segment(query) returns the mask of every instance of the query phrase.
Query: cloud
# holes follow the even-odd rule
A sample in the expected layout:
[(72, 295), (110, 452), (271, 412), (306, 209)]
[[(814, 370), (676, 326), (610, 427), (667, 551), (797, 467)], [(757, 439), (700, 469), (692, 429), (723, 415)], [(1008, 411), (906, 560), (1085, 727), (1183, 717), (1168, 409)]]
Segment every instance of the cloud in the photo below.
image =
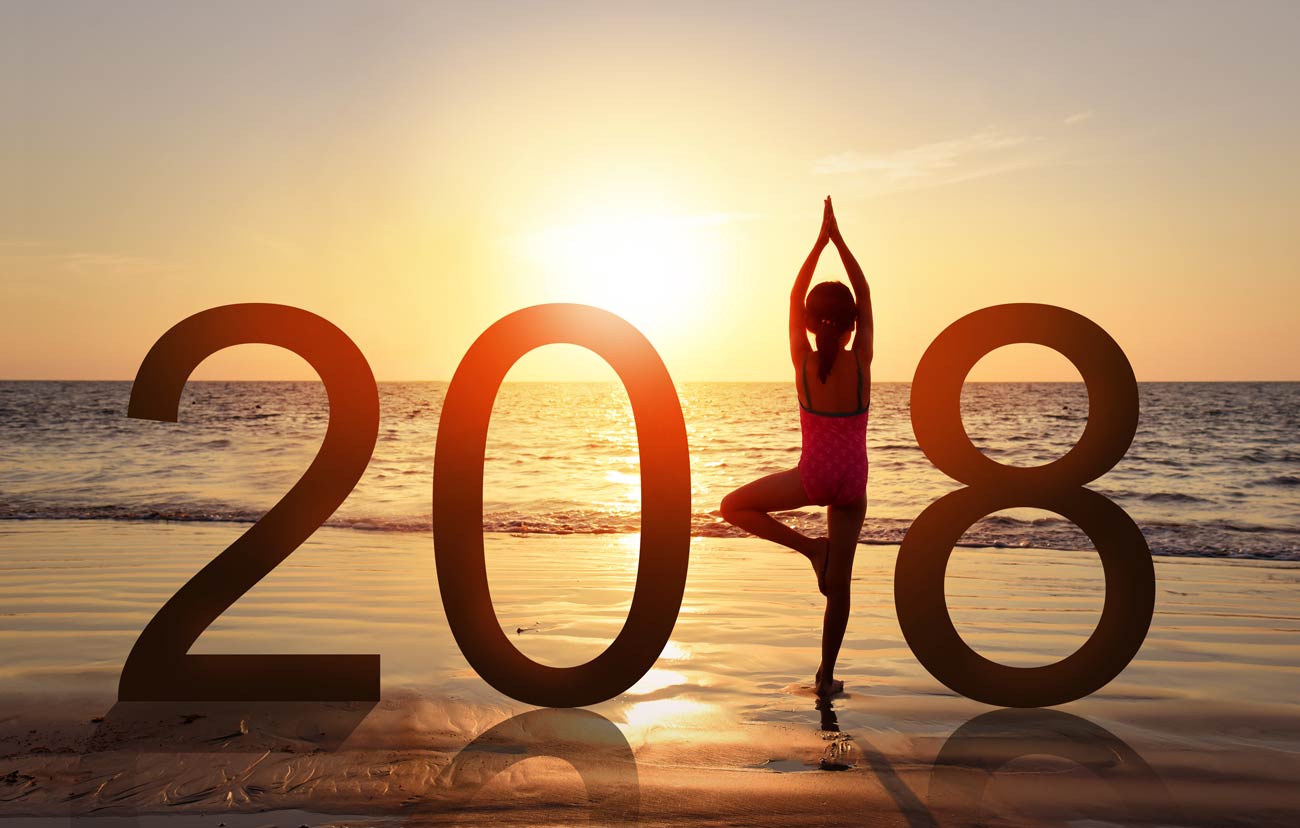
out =
[(1048, 155), (1031, 147), (1042, 139), (1035, 136), (998, 129), (986, 129), (964, 137), (928, 143), (884, 153), (845, 152), (823, 156), (814, 161), (811, 172), (815, 175), (851, 176), (868, 193), (878, 195), (959, 182), (1042, 165), (1048, 162)]
[(994, 130), (985, 130), (964, 138), (935, 142), (887, 153), (846, 152), (821, 157), (814, 162), (812, 173), (822, 175), (873, 173), (885, 179), (894, 181), (923, 177), (950, 170), (977, 156), (982, 156), (1023, 145), (1029, 140), (1026, 136)]
[(1087, 121), (1094, 117), (1095, 113), (1090, 110), (1073, 113), (1065, 117), (1062, 122), (1066, 125), (1073, 125)]
[(109, 280), (153, 276), (174, 272), (175, 266), (153, 258), (112, 252), (69, 250), (51, 242), (31, 240), (6, 239), (0, 241), (0, 260), (15, 274), (15, 278), (38, 281), (53, 276), (70, 278), (76, 280)]
[(112, 278), (138, 275), (155, 274), (169, 269), (164, 263), (150, 258), (112, 253), (92, 252), (72, 252), (55, 257), (59, 268), (68, 273), (80, 276), (94, 276)]

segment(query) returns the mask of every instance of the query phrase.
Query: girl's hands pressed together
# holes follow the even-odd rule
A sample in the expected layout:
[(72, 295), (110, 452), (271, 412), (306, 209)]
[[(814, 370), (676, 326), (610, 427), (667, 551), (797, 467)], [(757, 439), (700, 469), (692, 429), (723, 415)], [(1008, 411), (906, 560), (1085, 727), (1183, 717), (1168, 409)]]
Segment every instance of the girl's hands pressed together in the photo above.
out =
[(833, 211), (833, 206), (829, 195), (825, 200), (823, 225), (824, 231), (828, 239), (838, 245), (842, 240), (838, 226), (837, 220)]
[(823, 219), (817, 242), (819, 247), (823, 247), (834, 238), (838, 234), (830, 198), (828, 195), (824, 201)]

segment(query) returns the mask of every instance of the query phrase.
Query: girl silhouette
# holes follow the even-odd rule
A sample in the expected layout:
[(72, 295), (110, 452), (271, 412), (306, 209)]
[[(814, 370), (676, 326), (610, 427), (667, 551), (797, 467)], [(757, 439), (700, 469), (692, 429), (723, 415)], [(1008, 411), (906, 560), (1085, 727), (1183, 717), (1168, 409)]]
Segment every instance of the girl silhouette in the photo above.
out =
[[(798, 273), (790, 297), (789, 342), (800, 409), (802, 449), (798, 467), (763, 477), (728, 494), (721, 503), (722, 518), (741, 529), (792, 549), (808, 558), (817, 576), (819, 590), (826, 598), (820, 665), (814, 682), (818, 696), (828, 696), (843, 690), (843, 682), (834, 679), (834, 670), (849, 616), (851, 570), (866, 507), (867, 460), (865, 438), (870, 397), (870, 367), (873, 354), (873, 322), (869, 288), (864, 273), (842, 239), (829, 196), (825, 199), (823, 221), (819, 238)], [(814, 505), (827, 505), (827, 537), (808, 537), (775, 519), (768, 513)], [(838, 282), (824, 282), (807, 291), (820, 254), (829, 241), (837, 247), (853, 290)], [(815, 336), (816, 350), (809, 346), (807, 332)], [(847, 347), (856, 326), (851, 349)]]

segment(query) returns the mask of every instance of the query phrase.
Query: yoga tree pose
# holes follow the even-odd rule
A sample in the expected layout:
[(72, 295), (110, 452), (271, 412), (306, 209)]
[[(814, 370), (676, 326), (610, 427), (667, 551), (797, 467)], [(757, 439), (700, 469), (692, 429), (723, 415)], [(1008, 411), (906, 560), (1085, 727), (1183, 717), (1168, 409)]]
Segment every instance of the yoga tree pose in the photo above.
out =
[[(760, 478), (728, 494), (720, 505), (724, 519), (745, 531), (787, 547), (809, 558), (817, 577), (819, 590), (826, 598), (820, 665), (814, 680), (818, 696), (829, 696), (843, 689), (843, 683), (833, 677), (850, 610), (850, 581), (855, 552), (866, 509), (867, 459), (865, 440), (870, 398), (870, 369), (873, 352), (873, 321), (869, 288), (862, 270), (840, 235), (830, 197), (826, 197), (820, 235), (795, 279), (790, 299), (789, 342), (800, 408), (802, 451), (797, 467)], [(768, 513), (814, 505), (827, 505), (827, 537), (808, 537), (779, 521)], [(824, 282), (807, 291), (821, 253), (828, 243), (836, 245), (853, 290), (838, 282)], [(816, 348), (809, 347), (808, 333), (814, 334)]]

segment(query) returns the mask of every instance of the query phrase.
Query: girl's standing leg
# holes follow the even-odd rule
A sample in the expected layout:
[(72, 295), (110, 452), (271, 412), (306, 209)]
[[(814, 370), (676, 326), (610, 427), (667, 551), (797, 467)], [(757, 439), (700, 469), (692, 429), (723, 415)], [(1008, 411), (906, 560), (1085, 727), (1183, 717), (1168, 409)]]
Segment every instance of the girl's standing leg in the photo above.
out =
[(850, 585), (854, 558), (866, 509), (866, 497), (851, 504), (828, 507), (829, 558), (826, 563), (825, 590), (827, 601), (823, 625), (822, 648), (822, 661), (816, 677), (816, 689), (819, 695), (830, 695), (843, 689), (843, 683), (834, 679), (835, 665), (845, 632), (850, 610)]

